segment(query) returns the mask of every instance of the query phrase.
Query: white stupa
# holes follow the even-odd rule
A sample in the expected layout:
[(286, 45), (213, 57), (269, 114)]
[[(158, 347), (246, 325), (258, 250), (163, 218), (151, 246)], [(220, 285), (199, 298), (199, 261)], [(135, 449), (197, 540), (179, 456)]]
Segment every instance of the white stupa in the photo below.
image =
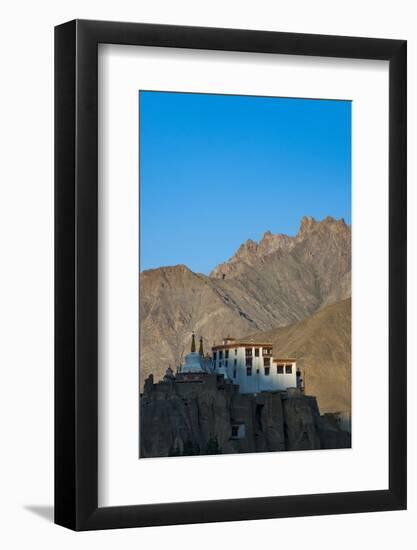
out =
[(202, 338), (200, 338), (200, 351), (196, 353), (195, 336), (193, 331), (192, 335), (191, 352), (185, 356), (185, 362), (181, 369), (181, 373), (202, 373), (206, 372), (204, 366), (204, 358), (202, 344)]

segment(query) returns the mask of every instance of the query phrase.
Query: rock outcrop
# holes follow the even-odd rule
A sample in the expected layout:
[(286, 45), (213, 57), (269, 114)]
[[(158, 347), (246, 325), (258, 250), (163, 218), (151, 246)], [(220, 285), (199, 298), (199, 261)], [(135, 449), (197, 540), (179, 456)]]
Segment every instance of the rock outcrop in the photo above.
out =
[(350, 447), (350, 434), (340, 429), (332, 415), (321, 416), (315, 398), (303, 395), (299, 390), (290, 389), (285, 392), (262, 392), (256, 395), (239, 393), (239, 387), (216, 374), (200, 374), (192, 379), (180, 375), (155, 384), (152, 375), (147, 379), (140, 400), (140, 458), (186, 455), (239, 453), (300, 450)]

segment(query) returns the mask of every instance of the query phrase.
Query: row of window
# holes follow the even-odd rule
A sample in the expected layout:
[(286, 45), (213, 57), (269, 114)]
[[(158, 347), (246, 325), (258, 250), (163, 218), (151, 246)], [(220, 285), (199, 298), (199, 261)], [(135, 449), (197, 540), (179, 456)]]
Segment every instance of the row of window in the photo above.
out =
[[(264, 357), (263, 359), (263, 363), (264, 367), (269, 367), (271, 363), (271, 358), (269, 357)], [(252, 357), (246, 357), (245, 362), (247, 367), (252, 366)], [(224, 361), (224, 366), (227, 367), (229, 362), (227, 358)], [(237, 364), (237, 359), (236, 360), (235, 358), (233, 363), (235, 367)], [(221, 363), (221, 360), (219, 360), (219, 367)], [(291, 369), (291, 364), (290, 367)]]
[[(284, 374), (284, 366), (282, 365), (278, 365), (277, 368), (277, 374)], [(286, 365), (285, 368), (285, 374), (291, 374), (292, 372), (292, 365)], [(246, 371), (246, 375), (248, 376), (252, 376), (252, 366), (247, 366)], [(264, 375), (269, 377), (270, 373), (270, 367), (268, 367), (270, 366), (264, 367)], [(259, 369), (257, 369), (257, 374), (259, 374)], [(235, 373), (234, 376), (235, 378)]]
[[(224, 358), (227, 359), (229, 358), (229, 352), (230, 350), (226, 349), (226, 350), (219, 350), (218, 352), (214, 351), (213, 354), (213, 360), (216, 361), (218, 356), (219, 361), (223, 359), (223, 351), (224, 351)], [(271, 348), (262, 348), (262, 356), (271, 356)], [(252, 348), (245, 348), (245, 357), (252, 357), (253, 353)], [(254, 356), (259, 358), (260, 354), (260, 348), (254, 348)], [(238, 353), (238, 349), (234, 349), (234, 355), (236, 356)]]
[[(284, 374), (284, 367), (285, 369), (285, 374), (292, 374), (292, 365), (286, 365), (285, 367), (282, 365), (277, 365), (276, 370), (277, 374)], [(252, 366), (247, 366), (246, 369), (246, 375), (248, 376), (252, 376)], [(264, 369), (264, 375), (269, 377), (270, 373), (270, 366), (265, 366)], [(235, 366), (233, 370), (233, 378), (235, 379), (237, 375), (236, 366)], [(225, 363), (225, 367), (227, 367), (227, 360)], [(259, 374), (259, 369), (257, 369), (257, 374)]]
[[(292, 365), (285, 365), (285, 374), (292, 374)], [(277, 365), (277, 374), (283, 374), (284, 372), (284, 365)]]
[[(221, 360), (223, 359), (223, 350), (219, 350), (218, 353), (218, 359)], [(224, 358), (227, 359), (229, 358), (229, 350), (224, 350)], [(213, 360), (216, 361), (217, 357), (217, 352), (213, 352)], [(236, 348), (234, 351), (234, 355), (236, 356), (238, 351)]]
[[(227, 367), (228, 367), (229, 362), (226, 358), (226, 360), (224, 360), (224, 366)], [(237, 361), (235, 358), (233, 363), (235, 367), (237, 365)], [(222, 363), (221, 362), (219, 359), (219, 367), (220, 367)]]
[[(292, 374), (292, 364), (286, 365), (277, 365), (276, 370), (277, 374), (284, 374), (284, 368), (285, 370), (285, 374)], [(247, 375), (251, 377), (252, 371), (252, 358), (246, 358)], [(270, 371), (270, 358), (264, 358), (264, 367), (265, 375), (269, 375)], [(238, 360), (234, 359), (234, 372), (233, 377), (236, 378), (236, 369), (237, 361)], [(228, 366), (228, 360), (224, 360), (224, 365), (227, 369)]]
[[(270, 356), (271, 354), (271, 349), (269, 348), (262, 348), (262, 356)], [(251, 357), (253, 356), (253, 352), (252, 348), (245, 348), (245, 356), (247, 357)], [(254, 355), (255, 357), (259, 357), (260, 355), (260, 348), (254, 348)]]
[[(263, 359), (263, 363), (265, 367), (270, 366), (271, 360), (271, 358), (269, 357), (264, 357)], [(247, 367), (252, 366), (252, 357), (247, 357), (246, 356), (245, 361)]]
[[(271, 358), (269, 357), (264, 357), (263, 360), (263, 364), (266, 368), (266, 366), (270, 366), (271, 362)], [(252, 366), (252, 362), (253, 358), (251, 357), (246, 357), (245, 360), (246, 366)], [(228, 359), (225, 359), (224, 361), (224, 365), (227, 367), (229, 362)], [(234, 359), (234, 365), (238, 364), (237, 363), (237, 359)], [(219, 367), (220, 365), (222, 360), (220, 358), (219, 361)]]

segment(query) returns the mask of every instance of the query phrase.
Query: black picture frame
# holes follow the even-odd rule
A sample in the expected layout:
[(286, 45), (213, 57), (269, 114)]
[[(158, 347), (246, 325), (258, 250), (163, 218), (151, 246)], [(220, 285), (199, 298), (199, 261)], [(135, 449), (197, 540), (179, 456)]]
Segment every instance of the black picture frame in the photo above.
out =
[[(206, 28), (79, 20), (75, 20), (55, 27), (55, 523), (76, 530), (85, 530), (163, 525), (395, 510), (406, 509), (406, 41), (214, 28)], [(113, 507), (98, 507), (98, 352), (97, 348), (98, 318), (98, 45), (103, 43), (345, 58), (384, 60), (389, 61), (389, 403), (389, 488), (385, 490), (238, 499)]]

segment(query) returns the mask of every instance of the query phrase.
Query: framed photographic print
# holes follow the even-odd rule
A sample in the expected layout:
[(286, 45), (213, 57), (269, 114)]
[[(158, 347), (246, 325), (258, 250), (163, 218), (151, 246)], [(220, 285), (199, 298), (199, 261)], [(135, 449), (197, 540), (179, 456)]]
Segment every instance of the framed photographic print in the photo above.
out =
[(406, 41), (396, 40), (75, 20), (55, 28), (55, 256), (56, 260), (55, 391), (55, 522), (75, 530), (99, 529), (406, 509)]

